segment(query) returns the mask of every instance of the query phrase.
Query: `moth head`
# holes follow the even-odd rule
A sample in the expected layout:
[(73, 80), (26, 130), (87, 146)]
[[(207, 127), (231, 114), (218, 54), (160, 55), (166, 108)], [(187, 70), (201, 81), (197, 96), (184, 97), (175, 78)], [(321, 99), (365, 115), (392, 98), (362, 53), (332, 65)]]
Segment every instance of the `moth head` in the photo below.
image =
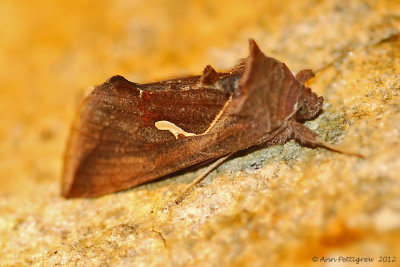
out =
[(302, 93), (300, 96), (298, 103), (298, 108), (299, 108), (296, 114), (296, 120), (300, 121), (304, 121), (314, 119), (321, 112), (323, 103), (323, 96), (319, 97), (314, 93), (312, 92), (310, 88), (306, 87), (302, 87), (304, 88)]

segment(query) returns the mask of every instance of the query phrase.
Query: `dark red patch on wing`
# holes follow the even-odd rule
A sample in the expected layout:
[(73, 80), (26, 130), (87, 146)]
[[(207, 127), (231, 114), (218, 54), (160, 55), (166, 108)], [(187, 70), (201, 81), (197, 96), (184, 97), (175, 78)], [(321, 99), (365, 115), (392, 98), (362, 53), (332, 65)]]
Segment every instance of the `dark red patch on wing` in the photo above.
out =
[(149, 102), (151, 99), (151, 93), (147, 91), (141, 91), (141, 96), (138, 103), (138, 108), (140, 112), (141, 116), (140, 117), (143, 122), (144, 123), (148, 125), (154, 122), (156, 118), (157, 117), (155, 113), (151, 111), (151, 105), (150, 107)]
[(142, 99), (145, 100), (150, 100), (151, 97), (150, 92), (146, 91), (142, 91)]

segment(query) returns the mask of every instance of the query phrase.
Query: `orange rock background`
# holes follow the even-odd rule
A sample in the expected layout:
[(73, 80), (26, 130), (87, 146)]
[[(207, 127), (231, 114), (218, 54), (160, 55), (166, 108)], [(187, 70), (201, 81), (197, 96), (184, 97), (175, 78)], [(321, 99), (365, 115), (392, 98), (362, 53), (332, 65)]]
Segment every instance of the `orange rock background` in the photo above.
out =
[[(0, 266), (33, 265), (130, 265), (134, 264), (178, 266), (189, 265), (236, 265), (263, 266), (267, 264), (292, 265), (308, 265), (323, 264), (322, 257), (374, 257), (373, 267), (381, 265), (380, 256), (398, 257), (400, 220), (400, 162), (399, 47), (400, 4), (396, 1), (312, 1), (190, 1), (72, 1), (64, 2), (5, 0), (0, 3), (0, 201)], [(257, 151), (228, 161), (215, 171), (178, 206), (169, 206), (170, 202), (200, 171), (170, 177), (123, 192), (96, 199), (64, 200), (59, 193), (63, 152), (70, 125), (80, 100), (91, 86), (101, 83), (113, 75), (119, 74), (134, 82), (146, 82), (183, 75), (200, 73), (207, 63), (218, 69), (229, 68), (247, 54), (247, 39), (255, 38), (266, 54), (285, 62), (294, 73), (303, 68), (321, 69), (308, 86), (326, 99), (323, 115), (306, 124), (328, 141), (367, 155), (364, 160), (317, 149), (304, 148), (293, 142)]]

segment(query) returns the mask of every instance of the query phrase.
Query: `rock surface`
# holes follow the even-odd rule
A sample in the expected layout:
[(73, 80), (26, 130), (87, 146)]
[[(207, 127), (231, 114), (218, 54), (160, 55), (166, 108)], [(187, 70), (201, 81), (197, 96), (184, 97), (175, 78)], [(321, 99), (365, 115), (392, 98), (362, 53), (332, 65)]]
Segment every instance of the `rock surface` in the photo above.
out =
[[(274, 264), (280, 266), (331, 264), (336, 260), (344, 264), (366, 258), (375, 260), (369, 266), (380, 266), (379, 260), (400, 261), (400, 141), (400, 3), (396, 1), (272, 1), (231, 1), (229, 5), (216, 1), (189, 2), (152, 0), (141, 3), (134, 1), (83, 1), (53, 2), (37, 0), (20, 4), (16, 1), (7, 0), (0, 3), (0, 60), (0, 107), (2, 115), (0, 122), (0, 266), (34, 265), (39, 266), (67, 265), (156, 266), (270, 266)], [(284, 145), (257, 150), (229, 160), (212, 173), (178, 205), (170, 205), (175, 197), (201, 170), (168, 177), (127, 191), (94, 199), (62, 199), (59, 190), (64, 146), (75, 110), (87, 87), (101, 83), (114, 74), (119, 74), (134, 82), (146, 82), (179, 75), (199, 73), (207, 63), (218, 69), (230, 68), (239, 58), (247, 55), (247, 41), (250, 37), (255, 39), (265, 53), (287, 63), (294, 73), (306, 67), (318, 70), (317, 75), (307, 84), (325, 98), (324, 113), (307, 125), (328, 141), (344, 148), (364, 154), (365, 160), (324, 150), (305, 148), (292, 141)]]

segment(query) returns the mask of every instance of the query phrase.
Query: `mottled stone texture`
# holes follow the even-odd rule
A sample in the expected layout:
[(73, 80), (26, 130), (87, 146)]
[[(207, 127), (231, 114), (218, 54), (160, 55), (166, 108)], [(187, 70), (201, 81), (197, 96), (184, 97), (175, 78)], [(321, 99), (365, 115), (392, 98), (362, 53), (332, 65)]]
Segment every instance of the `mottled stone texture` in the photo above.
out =
[[(359, 257), (372, 257), (375, 262), (369, 266), (379, 266), (380, 256), (396, 256), (397, 265), (400, 260), (400, 144), (400, 36), (400, 3), (396, 1), (311, 1), (231, 1), (228, 6), (219, 1), (100, 1), (6, 1), (0, 3), (0, 111), (0, 266), (38, 265), (51, 266), (58, 264), (76, 266), (106, 265), (119, 266), (145, 265), (174, 266), (219, 266), (316, 265), (312, 259), (355, 260)], [(325, 98), (324, 114), (306, 124), (328, 141), (350, 150), (362, 153), (367, 158), (361, 159), (319, 149), (304, 148), (292, 141), (284, 145), (243, 153), (223, 164), (177, 206), (170, 203), (201, 170), (173, 176), (123, 192), (95, 199), (64, 200), (60, 195), (59, 188), (64, 145), (76, 107), (89, 86), (101, 83), (114, 74), (120, 74), (133, 81), (145, 82), (177, 75), (199, 73), (207, 63), (219, 69), (228, 68), (239, 58), (247, 55), (247, 40), (250, 36), (255, 39), (265, 53), (285, 62), (295, 72), (303, 68), (319, 70), (308, 85)]]

